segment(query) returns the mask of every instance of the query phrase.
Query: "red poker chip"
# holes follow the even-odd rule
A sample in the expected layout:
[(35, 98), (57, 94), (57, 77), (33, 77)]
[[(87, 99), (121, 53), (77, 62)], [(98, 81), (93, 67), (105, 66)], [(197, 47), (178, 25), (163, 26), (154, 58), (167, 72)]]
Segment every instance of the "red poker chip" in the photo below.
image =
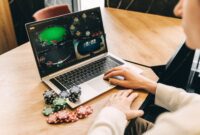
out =
[(93, 110), (91, 106), (86, 106), (87, 111), (88, 115), (92, 114), (93, 112)]
[(82, 119), (87, 117), (88, 115), (86, 110), (84, 109), (86, 108), (81, 108), (77, 110), (76, 113), (78, 118)]
[(65, 122), (70, 123), (70, 122), (74, 122), (78, 121), (78, 118), (75, 112), (70, 112), (67, 119), (65, 119)]
[(57, 116), (57, 114), (55, 113), (50, 115), (49, 115), (47, 119), (47, 123), (52, 124), (57, 124), (59, 122)]
[(91, 106), (79, 106), (81, 107), (77, 108), (75, 112), (69, 112), (65, 110), (60, 111), (56, 113), (49, 115), (47, 119), (47, 123), (52, 124), (62, 123), (64, 122), (69, 123), (79, 121), (77, 120), (82, 119), (87, 117), (91, 114), (93, 113), (93, 108), (92, 110)]
[(60, 110), (57, 114), (57, 116), (60, 122), (61, 121), (65, 121), (65, 118), (66, 120), (69, 116), (69, 112), (68, 112), (65, 110), (61, 111)]
[(91, 107), (92, 106), (79, 106), (81, 107), (77, 108), (76, 113), (78, 118), (82, 119), (88, 117), (88, 115), (92, 114), (93, 110)]

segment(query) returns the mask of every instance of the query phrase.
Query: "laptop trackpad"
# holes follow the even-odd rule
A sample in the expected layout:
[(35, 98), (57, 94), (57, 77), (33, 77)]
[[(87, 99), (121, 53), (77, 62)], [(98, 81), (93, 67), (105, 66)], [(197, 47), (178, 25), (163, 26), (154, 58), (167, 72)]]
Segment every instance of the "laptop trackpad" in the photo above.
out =
[(115, 87), (116, 86), (112, 85), (103, 79), (103, 76), (105, 75), (100, 75), (102, 76), (99, 76), (87, 82), (87, 86), (88, 85), (92, 88), (96, 90), (97, 92), (101, 92), (106, 91), (110, 89)]

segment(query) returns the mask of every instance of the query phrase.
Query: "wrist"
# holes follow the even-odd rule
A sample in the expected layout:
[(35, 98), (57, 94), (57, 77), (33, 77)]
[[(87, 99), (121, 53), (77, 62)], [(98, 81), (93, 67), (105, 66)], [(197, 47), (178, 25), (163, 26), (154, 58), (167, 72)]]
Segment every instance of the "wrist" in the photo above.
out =
[(143, 90), (144, 89), (153, 94), (157, 93), (156, 92), (157, 86), (157, 82), (156, 82), (149, 80), (145, 82), (143, 86)]

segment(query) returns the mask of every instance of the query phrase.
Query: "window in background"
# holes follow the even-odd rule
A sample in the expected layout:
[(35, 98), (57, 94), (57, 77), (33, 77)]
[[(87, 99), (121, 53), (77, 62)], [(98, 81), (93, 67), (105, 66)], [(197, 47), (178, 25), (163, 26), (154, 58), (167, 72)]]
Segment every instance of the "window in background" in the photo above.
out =
[(79, 10), (83, 10), (92, 8), (97, 7), (104, 7), (104, 1), (106, 0), (80, 0), (78, 1), (79, 7), (78, 5), (79, 9)]
[(45, 7), (54, 5), (67, 4), (68, 5), (71, 12), (73, 11), (73, 6), (72, 8), (73, 3), (72, 2), (77, 0), (45, 0), (45, 6), (47, 6)]
[(69, 7), (72, 12), (81, 11), (79, 10), (84, 10), (96, 7), (104, 7), (104, 1), (106, 0), (45, 0), (45, 4), (46, 8), (48, 6), (55, 5), (64, 4), (68, 4)]

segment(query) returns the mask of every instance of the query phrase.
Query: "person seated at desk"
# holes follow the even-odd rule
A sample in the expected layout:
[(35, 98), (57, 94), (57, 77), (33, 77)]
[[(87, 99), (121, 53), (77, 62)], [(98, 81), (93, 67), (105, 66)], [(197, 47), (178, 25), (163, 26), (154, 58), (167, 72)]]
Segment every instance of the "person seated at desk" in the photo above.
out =
[[(151, 93), (155, 94), (155, 104), (165, 108), (172, 112), (168, 112), (160, 115), (154, 125), (153, 124), (139, 117), (143, 115), (143, 110), (131, 110), (130, 107), (131, 104), (138, 95), (131, 90), (121, 91), (111, 97), (109, 101), (109, 105), (102, 110), (91, 127), (88, 134), (91, 135), (122, 135), (128, 123), (128, 120), (135, 119), (132, 126), (130, 134), (133, 135), (192, 135), (200, 135), (200, 95), (192, 93), (188, 93), (181, 89), (157, 83), (153, 81), (148, 79), (141, 75), (130, 71), (129, 69), (122, 67), (117, 67), (112, 69), (105, 74), (104, 79), (108, 79), (110, 83), (127, 88), (132, 89), (144, 89)], [(182, 14), (182, 22), (185, 33), (187, 38), (186, 42), (189, 48), (195, 49), (200, 48), (200, 0), (180, 0), (179, 4), (175, 10), (178, 11), (177, 14)], [(126, 80), (119, 80), (112, 78), (114, 76), (123, 76)], [(181, 9), (183, 4), (183, 10)]]

